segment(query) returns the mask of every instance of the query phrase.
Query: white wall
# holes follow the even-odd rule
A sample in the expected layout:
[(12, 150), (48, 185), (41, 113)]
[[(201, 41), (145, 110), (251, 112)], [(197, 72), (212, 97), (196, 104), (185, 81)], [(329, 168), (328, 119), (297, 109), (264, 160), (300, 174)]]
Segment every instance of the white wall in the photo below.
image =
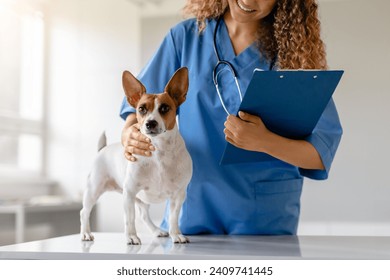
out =
[[(390, 100), (390, 87), (387, 76), (390, 63), (390, 22), (387, 12), (390, 8), (390, 2), (383, 0), (364, 1), (360, 0), (320, 1), (320, 7), (324, 38), (327, 48), (330, 67), (345, 69), (345, 74), (335, 96), (336, 101), (345, 132), (328, 181), (306, 181), (302, 198), (302, 213), (299, 234), (390, 234), (390, 183), (387, 175), (390, 137), (387, 123), (390, 118), (390, 112), (387, 108)], [(143, 10), (124, 0), (82, 0), (54, 0), (50, 2), (48, 65), (49, 121), (49, 142), (48, 173), (52, 179), (58, 180), (66, 193), (77, 196), (82, 188), (94, 157), (97, 138), (102, 130), (106, 128), (110, 142), (118, 140), (123, 123), (118, 116), (119, 105), (123, 96), (120, 79), (122, 70), (128, 69), (137, 74), (141, 67), (140, 58), (146, 48), (140, 41), (148, 42), (148, 50), (153, 43), (140, 36), (141, 24), (147, 18), (156, 15), (156, 9), (163, 12), (157, 16), (171, 15), (174, 19), (183, 1), (166, 1), (166, 5), (172, 4), (176, 8), (145, 6)], [(122, 199), (116, 194), (105, 194), (100, 201), (100, 231), (121, 231), (123, 227)], [(142, 34), (148, 36), (163, 36), (167, 32), (160, 29), (158, 34)]]
[(390, 116), (389, 106), (390, 102), (389, 66), (390, 62), (390, 18), (388, 14), (390, 2), (386, 0), (365, 1), (361, 0), (352, 0), (348, 1), (322, 1), (320, 7), (324, 39), (327, 47), (330, 68), (345, 69), (345, 74), (335, 95), (335, 99), (344, 129), (344, 134), (330, 174), (330, 179), (324, 182), (306, 181), (302, 200), (301, 233), (336, 234), (355, 234), (359, 235), (370, 234), (390, 235), (390, 181), (388, 176), (390, 149), (390, 131), (388, 123)]

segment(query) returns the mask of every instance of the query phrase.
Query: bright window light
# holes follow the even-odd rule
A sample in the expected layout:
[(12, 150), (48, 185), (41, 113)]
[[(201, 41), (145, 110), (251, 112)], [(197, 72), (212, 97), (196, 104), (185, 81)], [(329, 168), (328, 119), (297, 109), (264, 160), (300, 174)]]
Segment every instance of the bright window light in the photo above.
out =
[(6, 1), (0, 0), (0, 176), (12, 176), (16, 174), (20, 177), (27, 174), (38, 175), (42, 174), (44, 149), (43, 145), (44, 133), (43, 127), (44, 103), (43, 75), (44, 71), (44, 18), (42, 12), (34, 8), (29, 1)]

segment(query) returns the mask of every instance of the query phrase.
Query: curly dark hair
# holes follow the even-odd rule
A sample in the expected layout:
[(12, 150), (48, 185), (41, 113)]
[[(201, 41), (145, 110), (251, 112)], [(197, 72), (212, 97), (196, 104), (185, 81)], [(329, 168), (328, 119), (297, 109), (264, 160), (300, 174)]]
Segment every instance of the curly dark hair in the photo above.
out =
[[(259, 25), (257, 37), (257, 44), (260, 51), (265, 54), (268, 59), (276, 59), (276, 64), (279, 69), (327, 69), (325, 46), (320, 36), (320, 22), (318, 18), (318, 5), (315, 0), (278, 0), (272, 12), (266, 17), (262, 19)], [(198, 23), (200, 32), (205, 28), (206, 20), (220, 17), (228, 10), (228, 4), (226, 0), (188, 0), (183, 10), (184, 15), (189, 16), (195, 16)]]

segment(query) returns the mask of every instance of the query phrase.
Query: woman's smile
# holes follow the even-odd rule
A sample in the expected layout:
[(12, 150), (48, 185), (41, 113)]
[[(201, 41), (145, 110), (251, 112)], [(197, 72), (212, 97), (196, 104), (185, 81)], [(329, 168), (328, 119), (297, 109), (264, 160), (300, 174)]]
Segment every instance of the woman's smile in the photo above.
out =
[(251, 9), (244, 4), (244, 3), (239, 0), (236, 0), (236, 2), (239, 8), (243, 11), (249, 13), (251, 13), (255, 11), (254, 9)]

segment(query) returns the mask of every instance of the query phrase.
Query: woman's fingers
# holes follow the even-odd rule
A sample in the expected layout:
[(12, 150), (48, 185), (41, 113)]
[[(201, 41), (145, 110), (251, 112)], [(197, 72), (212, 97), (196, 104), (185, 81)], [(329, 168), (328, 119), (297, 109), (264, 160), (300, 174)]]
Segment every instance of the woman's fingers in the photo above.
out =
[(154, 151), (155, 149), (153, 145), (149, 142), (143, 142), (139, 140), (132, 138), (133, 139), (129, 139), (127, 143), (127, 146), (130, 146), (138, 148), (139, 150), (150, 151)]
[(151, 156), (152, 154), (150, 150), (148, 148), (147, 150), (139, 148), (138, 147), (129, 145), (125, 147), (125, 151), (134, 155)]
[(152, 151), (154, 151), (155, 147), (151, 144), (151, 140), (140, 132), (139, 129), (139, 125), (137, 124), (133, 124), (135, 125), (131, 126), (129, 135), (126, 142), (125, 151), (125, 158), (131, 161), (135, 161), (137, 160), (135, 156), (133, 155), (139, 155), (148, 157), (152, 155)]
[(124, 154), (126, 159), (130, 161), (135, 162), (137, 160), (136, 157), (135, 157), (130, 153), (125, 150)]

